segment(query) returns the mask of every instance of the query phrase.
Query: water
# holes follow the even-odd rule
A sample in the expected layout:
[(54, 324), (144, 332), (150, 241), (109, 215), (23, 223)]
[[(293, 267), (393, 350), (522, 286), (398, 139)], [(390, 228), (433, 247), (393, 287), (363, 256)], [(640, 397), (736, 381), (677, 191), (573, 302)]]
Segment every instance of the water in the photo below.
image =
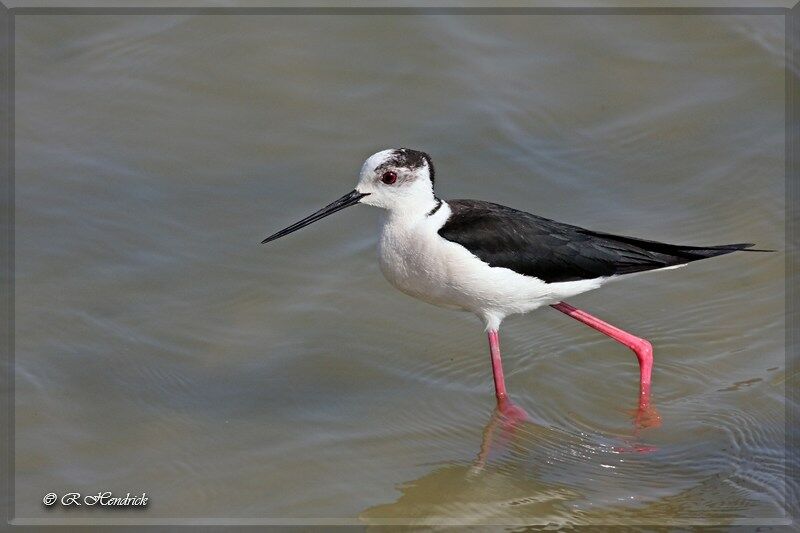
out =
[[(784, 483), (784, 41), (782, 16), (63, 16), (23, 15), (16, 22), (16, 519), (25, 520), (294, 523), (508, 523), (764, 523), (781, 519), (799, 489)], [(376, 264), (377, 211), (353, 208), (266, 247), (259, 240), (352, 189), (363, 157), (392, 145), (430, 151), (437, 166), (437, 190), (443, 198), (481, 198), (601, 230), (689, 244), (755, 242), (778, 253), (729, 255), (668, 272), (644, 275), (575, 298), (572, 303), (650, 339), (655, 346), (654, 398), (663, 426), (635, 432), (631, 418), (637, 391), (636, 360), (625, 348), (548, 308), (506, 321), (501, 333), (510, 394), (535, 420), (512, 428), (494, 418), (487, 344), (477, 319), (412, 300), (385, 283)], [(40, 502), (46, 492), (148, 492), (148, 510), (45, 509)]]

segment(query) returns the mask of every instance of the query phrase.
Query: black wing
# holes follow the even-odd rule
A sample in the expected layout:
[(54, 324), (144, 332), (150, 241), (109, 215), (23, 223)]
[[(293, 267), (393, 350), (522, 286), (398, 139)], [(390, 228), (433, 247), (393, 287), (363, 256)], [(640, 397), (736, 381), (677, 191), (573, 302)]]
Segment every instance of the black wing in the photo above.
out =
[(548, 283), (571, 281), (638, 272), (684, 264), (692, 261), (725, 254), (753, 246), (747, 243), (707, 247), (681, 246), (598, 232), (551, 220), (494, 203), (471, 200), (448, 201), (452, 214), (438, 232), (440, 236), (463, 246), (483, 261), (494, 267), (505, 267), (523, 275), (534, 276)]

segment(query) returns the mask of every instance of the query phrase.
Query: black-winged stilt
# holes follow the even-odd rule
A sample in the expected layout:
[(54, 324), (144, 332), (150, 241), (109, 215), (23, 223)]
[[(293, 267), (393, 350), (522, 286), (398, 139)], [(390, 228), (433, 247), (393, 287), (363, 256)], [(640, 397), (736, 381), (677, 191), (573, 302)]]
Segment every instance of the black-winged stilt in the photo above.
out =
[(690, 262), (750, 248), (753, 244), (745, 243), (703, 247), (676, 245), (595, 231), (551, 220), (494, 203), (472, 200), (442, 200), (434, 194), (434, 167), (428, 153), (402, 148), (381, 151), (369, 157), (363, 165), (355, 190), (298, 222), (264, 239), (266, 243), (291, 233), (344, 208), (360, 203), (384, 208), (378, 251), (381, 269), (389, 282), (404, 293), (438, 306), (472, 312), (483, 321), (488, 336), (496, 397), (499, 405), (520, 416), (520, 411), (509, 402), (501, 363), (498, 330), (503, 319), (511, 314), (524, 313), (548, 305), (625, 345), (636, 354), (640, 368), (639, 414), (649, 407), (653, 353), (651, 342), (620, 329), (566, 303), (564, 299), (599, 287), (608, 281), (639, 272), (680, 267)]

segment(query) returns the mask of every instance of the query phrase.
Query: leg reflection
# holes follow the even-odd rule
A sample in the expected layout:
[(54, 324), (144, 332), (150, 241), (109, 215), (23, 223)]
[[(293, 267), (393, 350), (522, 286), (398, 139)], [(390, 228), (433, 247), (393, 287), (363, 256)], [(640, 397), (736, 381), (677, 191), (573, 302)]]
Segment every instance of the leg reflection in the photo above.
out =
[[(481, 443), (479, 451), (470, 469), (470, 474), (477, 474), (483, 471), (492, 455), (496, 456), (507, 449), (518, 432), (523, 440), (531, 439), (536, 433), (536, 427), (543, 429), (547, 428), (547, 424), (542, 421), (535, 420), (529, 415), (522, 408), (506, 398), (498, 402), (489, 420), (483, 430)], [(633, 433), (626, 437), (622, 437), (617, 445), (612, 446), (615, 453), (650, 453), (656, 451), (657, 447), (647, 444), (640, 440), (639, 432), (641, 428), (657, 426), (660, 422), (660, 418), (654, 406), (647, 404), (640, 404), (634, 415), (635, 421)]]
[(523, 423), (531, 420), (527, 413), (506, 397), (498, 400), (497, 405), (483, 431), (481, 447), (471, 469), (472, 474), (483, 470), (492, 451), (496, 451), (504, 449), (516, 430)]

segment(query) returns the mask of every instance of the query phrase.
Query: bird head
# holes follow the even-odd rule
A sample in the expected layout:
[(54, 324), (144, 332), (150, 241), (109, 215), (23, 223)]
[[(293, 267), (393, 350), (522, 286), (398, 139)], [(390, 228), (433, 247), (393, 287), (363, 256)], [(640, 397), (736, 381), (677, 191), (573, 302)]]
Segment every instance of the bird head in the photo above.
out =
[(404, 148), (383, 150), (371, 156), (363, 163), (356, 190), (367, 195), (360, 202), (389, 210), (399, 210), (418, 209), (429, 210), (434, 198), (433, 188), (434, 182), (434, 167), (428, 154), (420, 151)]
[(361, 203), (383, 208), (395, 212), (427, 212), (436, 201), (433, 190), (434, 176), (434, 167), (427, 153), (405, 148), (381, 150), (369, 157), (362, 166), (356, 188), (342, 197), (312, 214), (263, 240), (262, 244), (289, 234), (347, 207)]

